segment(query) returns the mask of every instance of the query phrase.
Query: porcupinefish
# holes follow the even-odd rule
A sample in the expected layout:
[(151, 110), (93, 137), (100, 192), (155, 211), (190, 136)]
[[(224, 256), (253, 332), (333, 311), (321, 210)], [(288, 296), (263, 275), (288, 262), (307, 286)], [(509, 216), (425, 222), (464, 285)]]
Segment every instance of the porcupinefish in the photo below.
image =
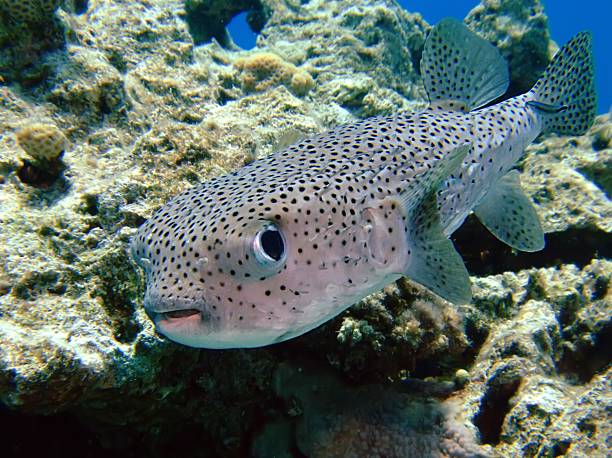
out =
[(403, 276), (415, 280), (449, 301), (466, 304), (471, 298), (469, 274), (448, 237), (472, 211), (495, 236), (518, 250), (535, 251), (544, 247), (544, 236), (534, 208), (520, 189), (517, 172), (512, 169), (528, 144), (543, 132), (582, 134), (593, 122), (596, 104), (589, 33), (580, 33), (559, 51), (541, 79), (525, 94), (489, 106), (506, 91), (509, 82), (507, 66), (496, 48), (453, 19), (444, 19), (431, 30), (424, 47), (421, 70), (430, 105), (421, 112), (371, 118), (317, 135), (256, 161), (236, 171), (194, 187), (170, 200), (142, 225), (131, 244), (132, 255), (146, 273), (145, 309), (161, 333), (174, 341), (190, 346), (210, 348), (258, 347), (294, 338), (324, 323), (370, 293)]

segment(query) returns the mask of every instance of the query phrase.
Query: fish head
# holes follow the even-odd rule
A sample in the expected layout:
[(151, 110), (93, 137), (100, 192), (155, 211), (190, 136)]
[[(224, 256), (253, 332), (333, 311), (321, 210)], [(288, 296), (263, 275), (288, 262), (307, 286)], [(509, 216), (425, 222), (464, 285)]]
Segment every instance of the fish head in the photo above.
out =
[(213, 185), (180, 196), (162, 208), (142, 226), (132, 243), (132, 256), (145, 270), (147, 282), (144, 304), (158, 331), (172, 340), (189, 346), (211, 348), (257, 347), (285, 340), (304, 333), (336, 315), (389, 280), (382, 278), (400, 269), (394, 256), (403, 250), (401, 218), (395, 218), (396, 232), (390, 236), (389, 223), (393, 218), (384, 217), (380, 208), (356, 210), (318, 198), (312, 183), (296, 186), (298, 197), (291, 185), (278, 189), (243, 192), (234, 195), (226, 189), (217, 196)]

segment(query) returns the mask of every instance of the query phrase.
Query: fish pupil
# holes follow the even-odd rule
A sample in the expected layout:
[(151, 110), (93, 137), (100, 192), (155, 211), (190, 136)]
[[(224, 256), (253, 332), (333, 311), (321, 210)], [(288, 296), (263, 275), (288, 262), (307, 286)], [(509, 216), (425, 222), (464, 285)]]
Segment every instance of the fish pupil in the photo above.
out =
[(260, 238), (262, 248), (266, 255), (273, 259), (277, 261), (281, 260), (284, 254), (285, 247), (284, 246), (284, 241), (279, 231), (275, 229), (271, 228), (262, 232)]

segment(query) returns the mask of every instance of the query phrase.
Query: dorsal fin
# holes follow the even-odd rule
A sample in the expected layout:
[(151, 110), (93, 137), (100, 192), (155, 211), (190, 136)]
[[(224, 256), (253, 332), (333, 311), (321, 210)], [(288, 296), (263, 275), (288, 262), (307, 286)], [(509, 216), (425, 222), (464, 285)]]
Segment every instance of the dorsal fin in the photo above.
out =
[(441, 100), (454, 100), (464, 102), (470, 111), (482, 106), (504, 94), (509, 84), (509, 77), (507, 64), (497, 49), (491, 44), (470, 31), (465, 25), (455, 19), (447, 18), (440, 21), (431, 31), (426, 41), (421, 62), (421, 70), (424, 83), (430, 102)]

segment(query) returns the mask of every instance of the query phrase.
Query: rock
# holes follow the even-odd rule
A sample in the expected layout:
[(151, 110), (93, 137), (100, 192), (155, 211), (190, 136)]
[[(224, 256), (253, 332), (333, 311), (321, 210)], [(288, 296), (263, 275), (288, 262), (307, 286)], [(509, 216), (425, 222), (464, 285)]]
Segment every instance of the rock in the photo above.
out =
[(510, 86), (505, 97), (511, 97), (528, 91), (541, 75), (552, 58), (556, 50), (555, 44), (551, 41), (548, 29), (548, 21), (542, 3), (538, 0), (483, 0), (480, 4), (470, 11), (465, 20), (466, 24), (479, 33), (482, 37), (496, 45), (509, 64), (510, 76)]
[(612, 229), (612, 206), (610, 202), (610, 177), (612, 173), (611, 147), (594, 148), (595, 139), (600, 138), (601, 132), (612, 126), (606, 116), (600, 116), (586, 135), (579, 137), (563, 137), (551, 136), (529, 147), (523, 163), (523, 172), (521, 179), (524, 189), (532, 198), (539, 212), (545, 232), (563, 232), (573, 228), (580, 228), (609, 233)]
[(418, 14), (410, 14), (400, 8), (393, 2), (386, 0), (382, 2), (361, 2), (357, 4), (307, 2), (298, 6), (288, 2), (289, 7), (278, 7), (286, 2), (278, 2), (272, 7), (270, 17), (258, 40), (258, 46), (265, 47), (296, 65), (303, 64), (315, 80), (314, 90), (320, 103), (333, 103), (358, 116), (390, 113), (399, 109), (416, 109), (426, 97), (419, 76), (419, 64), (425, 37), (429, 27)]
[[(294, 428), (298, 448), (305, 456), (330, 458), (383, 456), (398, 457), (483, 457), (491, 456), (490, 451), (477, 445), (472, 432), (454, 420), (453, 407), (431, 399), (399, 393), (389, 387), (385, 388), (379, 385), (366, 385), (351, 387), (325, 371), (280, 364), (275, 376), (275, 385), (277, 393), (293, 414), (284, 422), (294, 427), (286, 428), (284, 434)], [(282, 436), (268, 439), (271, 445), (284, 442)], [(259, 438), (260, 444), (266, 438), (265, 431)], [(255, 456), (271, 456), (265, 452)]]
[[(572, 456), (591, 450), (590, 454), (605, 454), (607, 425), (603, 411), (611, 406), (604, 393), (609, 382), (609, 362), (612, 356), (608, 344), (610, 337), (610, 261), (594, 261), (582, 270), (570, 265), (555, 269), (532, 270), (525, 282), (524, 296), (515, 297), (512, 318), (490, 322), (486, 340), (480, 348), (473, 367), (471, 381), (464, 390), (454, 395), (454, 400), (459, 403), (464, 420), (472, 422), (478, 428), (482, 443), (492, 445), (503, 456), (529, 455), (536, 456), (541, 453), (566, 453)], [(602, 428), (601, 434), (592, 434), (598, 426)], [(497, 276), (497, 281), (501, 283), (503, 276)], [(575, 423), (569, 424), (568, 417), (573, 419)]]

